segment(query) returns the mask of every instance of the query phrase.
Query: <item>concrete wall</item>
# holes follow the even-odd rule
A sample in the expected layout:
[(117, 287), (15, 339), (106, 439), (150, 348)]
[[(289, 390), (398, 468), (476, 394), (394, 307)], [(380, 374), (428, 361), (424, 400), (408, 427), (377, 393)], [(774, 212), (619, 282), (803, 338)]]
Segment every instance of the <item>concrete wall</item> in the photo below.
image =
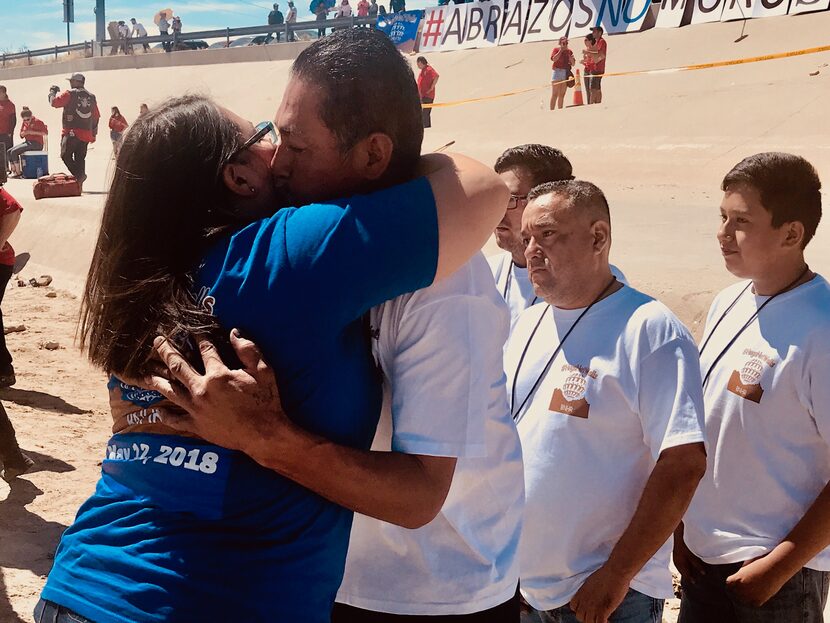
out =
[(293, 59), (311, 42), (297, 42), (267, 45), (186, 51), (167, 53), (160, 53), (109, 56), (73, 59), (59, 62), (45, 63), (28, 66), (0, 69), (0, 80), (11, 80), (55, 75), (66, 76), (76, 72), (88, 72), (93, 71), (193, 66), (234, 63), (289, 60)]

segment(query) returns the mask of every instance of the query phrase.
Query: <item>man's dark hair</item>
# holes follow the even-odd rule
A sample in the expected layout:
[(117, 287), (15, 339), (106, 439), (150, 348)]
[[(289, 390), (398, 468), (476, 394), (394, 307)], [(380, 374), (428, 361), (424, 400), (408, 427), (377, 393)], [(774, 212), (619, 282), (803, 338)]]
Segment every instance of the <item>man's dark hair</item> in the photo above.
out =
[(428, 63), (427, 59), (423, 56), (420, 56), (416, 58), (416, 63), (424, 62), (422, 63), (427, 64), (429, 64)]
[(736, 186), (745, 185), (758, 191), (762, 205), (772, 215), (772, 226), (777, 228), (788, 222), (802, 222), (805, 231), (802, 248), (804, 248), (814, 236), (822, 215), (821, 196), (821, 183), (815, 168), (805, 159), (796, 155), (780, 152), (764, 152), (745, 158), (731, 169), (723, 179), (721, 187), (724, 192), (734, 190)]
[(397, 183), (410, 177), (419, 160), (424, 133), (421, 104), (413, 72), (409, 64), (386, 35), (374, 29), (351, 28), (339, 30), (328, 36), (317, 40), (299, 54), (292, 67), (292, 75), (322, 89), (323, 99), (319, 113), (322, 121), (337, 137), (342, 153), (346, 152), (363, 139), (375, 132), (386, 134), (392, 141), (394, 149), (389, 166), (383, 179), (384, 183)]
[(7, 90), (5, 86), (4, 85), (0, 85), (0, 92), (4, 93), (5, 95), (7, 92)]
[(548, 182), (573, 179), (572, 165), (565, 155), (559, 150), (545, 145), (537, 144), (525, 144), (507, 149), (497, 160), (494, 166), (496, 173), (500, 174), (508, 170), (519, 167), (528, 171), (532, 178), (532, 185), (536, 186)]
[(610, 211), (608, 203), (603, 191), (594, 184), (583, 180), (564, 180), (544, 183), (532, 188), (528, 195), (529, 202), (545, 195), (551, 194), (563, 197), (568, 201), (568, 207), (587, 213), (595, 220), (606, 220), (610, 225)]

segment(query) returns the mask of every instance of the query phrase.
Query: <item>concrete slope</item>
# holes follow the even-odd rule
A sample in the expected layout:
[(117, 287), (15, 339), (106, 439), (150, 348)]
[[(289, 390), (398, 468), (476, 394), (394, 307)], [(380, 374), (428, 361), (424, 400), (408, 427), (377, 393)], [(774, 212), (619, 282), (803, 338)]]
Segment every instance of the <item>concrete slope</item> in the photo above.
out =
[[(425, 149), (434, 149), (455, 140), (451, 148), (492, 162), (505, 147), (524, 142), (545, 142), (561, 148), (573, 161), (577, 176), (597, 182), (607, 193), (612, 207), (615, 241), (614, 258), (636, 285), (665, 299), (692, 327), (708, 306), (713, 291), (729, 282), (714, 241), (720, 195), (718, 187), (723, 174), (742, 157), (763, 150), (788, 150), (804, 155), (827, 177), (830, 166), (824, 98), (828, 95), (830, 52), (708, 70), (605, 78), (603, 105), (549, 112), (550, 42), (429, 55), (440, 75), (438, 101), (452, 101), (538, 86), (532, 93), (434, 110), (433, 128), (427, 131)], [(827, 43), (830, 13), (750, 20), (746, 39), (737, 44), (741, 23), (711, 24), (610, 37), (608, 66), (610, 72), (665, 68), (795, 50)], [(97, 94), (103, 112), (117, 104), (131, 121), (142, 101), (152, 104), (184, 91), (206, 92), (253, 121), (272, 118), (287, 77), (289, 60), (218, 65), (93, 71), (87, 74), (87, 86)], [(63, 272), (76, 289), (87, 268), (104, 195), (88, 195), (78, 200), (32, 201), (29, 182), (11, 181), (7, 188), (22, 200), (27, 212), (13, 240), (17, 250), (31, 252), (33, 267)], [(46, 95), (53, 76), (5, 81), (17, 106), (28, 105), (57, 132), (60, 114), (48, 108)], [(86, 188), (94, 192), (105, 192), (111, 149), (105, 131), (90, 153), (91, 178)], [(830, 273), (830, 236), (824, 223), (808, 254), (815, 269)], [(52, 170), (62, 169), (55, 137), (51, 154)], [(579, 50), (583, 42), (574, 39), (572, 46)]]

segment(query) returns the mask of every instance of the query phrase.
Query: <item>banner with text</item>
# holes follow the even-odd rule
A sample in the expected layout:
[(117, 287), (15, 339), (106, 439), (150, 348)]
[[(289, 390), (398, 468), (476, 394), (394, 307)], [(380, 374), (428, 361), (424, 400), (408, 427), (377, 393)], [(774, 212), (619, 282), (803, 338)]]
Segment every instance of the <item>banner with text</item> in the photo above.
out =
[[(562, 35), (574, 39), (588, 34), (593, 26), (601, 25), (608, 34), (637, 32), (647, 27), (674, 28), (687, 25), (830, 10), (830, 0), (662, 0), (653, 6), (657, 11), (657, 19), (647, 20), (653, 0), (479, 0), (472, 2), (427, 8), (423, 15), (417, 48), (421, 52), (446, 51), (541, 41), (557, 41)], [(407, 38), (412, 33), (408, 27)]]

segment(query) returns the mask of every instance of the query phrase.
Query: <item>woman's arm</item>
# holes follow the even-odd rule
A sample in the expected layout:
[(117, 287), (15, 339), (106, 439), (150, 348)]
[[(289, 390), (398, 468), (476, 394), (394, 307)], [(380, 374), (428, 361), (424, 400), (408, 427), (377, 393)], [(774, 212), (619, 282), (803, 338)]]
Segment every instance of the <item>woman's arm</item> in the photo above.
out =
[(439, 236), (438, 262), (435, 279), (440, 279), (453, 273), (483, 247), (504, 215), (509, 195), (507, 188), (492, 168), (471, 158), (455, 154), (430, 154), (423, 157), (419, 174), (425, 175), (431, 186), (436, 202)]

